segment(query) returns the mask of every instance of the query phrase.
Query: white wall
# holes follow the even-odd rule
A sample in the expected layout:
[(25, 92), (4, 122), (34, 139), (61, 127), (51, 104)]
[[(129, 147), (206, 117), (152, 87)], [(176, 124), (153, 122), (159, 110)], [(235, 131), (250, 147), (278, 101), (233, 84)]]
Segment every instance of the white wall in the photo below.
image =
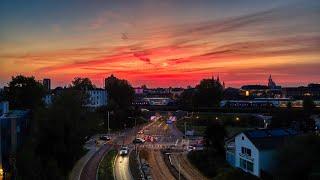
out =
[[(246, 136), (244, 133), (239, 133), (235, 138), (235, 148), (236, 146), (235, 153), (235, 166), (239, 168), (240, 168), (240, 157), (249, 161), (253, 162), (253, 170), (252, 174), (257, 175), (255, 176), (260, 176), (259, 157), (259, 152), (258, 150), (253, 144)], [(249, 149), (251, 149), (251, 158), (248, 157), (248, 158), (241, 156), (242, 152), (241, 151), (241, 147), (245, 147)], [(242, 138), (243, 136), (243, 140)]]
[(107, 94), (106, 90), (91, 90), (87, 91), (87, 92), (89, 96), (89, 101), (87, 105), (85, 106), (92, 107), (97, 107), (106, 106), (107, 104)]

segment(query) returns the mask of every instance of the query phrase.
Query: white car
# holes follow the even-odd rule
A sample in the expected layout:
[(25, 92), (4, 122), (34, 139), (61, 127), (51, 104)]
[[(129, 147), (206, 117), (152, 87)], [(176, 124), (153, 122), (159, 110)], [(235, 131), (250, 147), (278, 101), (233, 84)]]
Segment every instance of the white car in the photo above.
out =
[(146, 141), (145, 140), (141, 138), (137, 138), (133, 140), (133, 144), (142, 144)]
[(123, 156), (128, 155), (129, 151), (129, 148), (125, 146), (121, 147), (121, 148), (119, 152), (120, 155)]
[(188, 146), (187, 150), (188, 152), (196, 150), (196, 147), (192, 146)]

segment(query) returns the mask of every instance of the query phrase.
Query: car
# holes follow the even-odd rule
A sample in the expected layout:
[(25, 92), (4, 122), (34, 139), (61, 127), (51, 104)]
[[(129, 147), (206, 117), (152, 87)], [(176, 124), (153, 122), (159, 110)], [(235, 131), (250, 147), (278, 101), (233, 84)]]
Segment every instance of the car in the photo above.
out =
[(104, 135), (99, 137), (100, 140), (109, 141), (111, 140), (111, 137), (109, 136)]
[(129, 148), (125, 146), (121, 147), (121, 148), (119, 152), (120, 155), (123, 156), (128, 155), (129, 151)]
[(144, 132), (144, 130), (141, 130), (137, 133), (139, 134), (143, 134)]
[(188, 146), (187, 150), (188, 152), (196, 150), (196, 147), (192, 146)]
[(133, 143), (136, 144), (142, 144), (146, 141), (145, 140), (141, 138), (137, 138), (133, 140)]

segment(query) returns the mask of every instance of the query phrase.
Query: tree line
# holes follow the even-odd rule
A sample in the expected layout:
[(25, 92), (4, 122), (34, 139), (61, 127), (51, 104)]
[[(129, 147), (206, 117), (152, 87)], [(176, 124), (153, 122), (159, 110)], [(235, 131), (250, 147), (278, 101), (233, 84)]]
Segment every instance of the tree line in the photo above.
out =
[(16, 157), (16, 163), (12, 164), (11, 173), (18, 179), (67, 179), (69, 173), (78, 159), (86, 153), (86, 151), (83, 146), (87, 139), (95, 133), (107, 133), (106, 123), (107, 117), (105, 112), (110, 111), (110, 128), (113, 130), (124, 128), (124, 123), (127, 128), (132, 126), (136, 123), (133, 119), (128, 118), (129, 116), (136, 119), (137, 124), (143, 121), (137, 117), (141, 114), (138, 109), (131, 107), (131, 103), (133, 100), (134, 91), (132, 87), (126, 80), (122, 80), (114, 77), (108, 79), (106, 89), (108, 93), (108, 106), (99, 108), (95, 111), (89, 110), (84, 106), (88, 100), (88, 96), (85, 91), (96, 88), (89, 78), (75, 78), (68, 87), (64, 88), (60, 92), (55, 94), (51, 106), (44, 107), (43, 98), (47, 92), (42, 84), (33, 77), (19, 75), (12, 78), (5, 90), (1, 95), (1, 100), (5, 100), (9, 101), (10, 109), (27, 109), (31, 110), (28, 132), (24, 138), (24, 144), (17, 150)]

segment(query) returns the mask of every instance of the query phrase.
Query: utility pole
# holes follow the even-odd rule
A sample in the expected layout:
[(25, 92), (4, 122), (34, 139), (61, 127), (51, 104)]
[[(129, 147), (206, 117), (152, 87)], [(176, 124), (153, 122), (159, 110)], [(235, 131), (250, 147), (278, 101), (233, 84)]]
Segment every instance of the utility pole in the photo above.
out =
[(186, 138), (186, 122), (184, 122), (184, 127), (185, 133), (184, 134)]
[(180, 161), (178, 157), (178, 161), (179, 171), (179, 175), (178, 179), (180, 180), (181, 178), (180, 165)]
[(109, 115), (110, 117), (110, 112), (108, 110), (107, 113), (107, 117), (108, 123), (107, 121), (108, 130), (108, 134), (110, 134), (110, 123), (109, 120), (110, 122), (110, 118)]

